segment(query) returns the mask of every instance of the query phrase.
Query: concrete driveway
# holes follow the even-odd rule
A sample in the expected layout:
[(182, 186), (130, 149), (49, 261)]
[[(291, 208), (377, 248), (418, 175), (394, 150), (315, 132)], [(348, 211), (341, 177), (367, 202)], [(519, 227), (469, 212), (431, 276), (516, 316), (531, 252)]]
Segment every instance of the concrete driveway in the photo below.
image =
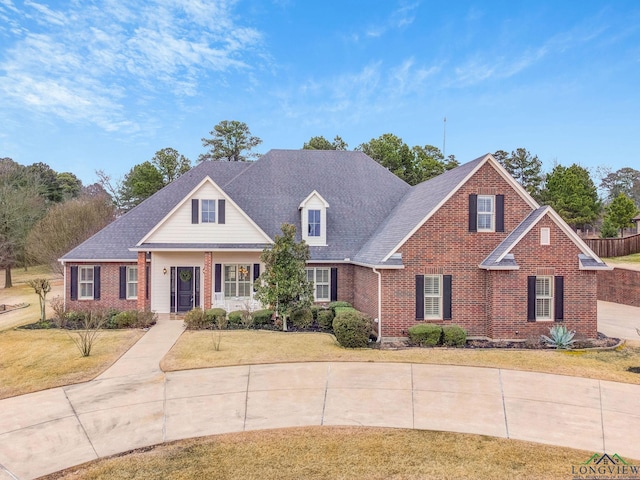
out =
[(640, 337), (635, 329), (640, 328), (640, 307), (636, 307), (604, 301), (598, 301), (598, 331), (603, 333), (607, 336), (632, 340), (640, 341)]

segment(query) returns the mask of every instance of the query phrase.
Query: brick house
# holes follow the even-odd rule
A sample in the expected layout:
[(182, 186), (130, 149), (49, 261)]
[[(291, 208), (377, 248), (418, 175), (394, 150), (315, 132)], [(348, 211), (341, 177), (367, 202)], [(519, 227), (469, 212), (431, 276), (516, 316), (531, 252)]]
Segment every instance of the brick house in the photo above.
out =
[(184, 312), (198, 306), (206, 308), (250, 299), (261, 270), (260, 254), (279, 232), (283, 223), (295, 224), (299, 238), (310, 245), (311, 258), (306, 272), (314, 284), (315, 302), (345, 300), (377, 319), (382, 338), (403, 337), (409, 327), (419, 322), (452, 323), (466, 328), (471, 336), (499, 339), (523, 339), (546, 332), (554, 320), (588, 338), (597, 336), (596, 271), (609, 269), (550, 207), (540, 206), (491, 155), (485, 155), (412, 188), (361, 152), (301, 150), (272, 150), (255, 162), (203, 162), (62, 257), (65, 268), (65, 300), (68, 308), (92, 303), (124, 309), (151, 309), (159, 313)]

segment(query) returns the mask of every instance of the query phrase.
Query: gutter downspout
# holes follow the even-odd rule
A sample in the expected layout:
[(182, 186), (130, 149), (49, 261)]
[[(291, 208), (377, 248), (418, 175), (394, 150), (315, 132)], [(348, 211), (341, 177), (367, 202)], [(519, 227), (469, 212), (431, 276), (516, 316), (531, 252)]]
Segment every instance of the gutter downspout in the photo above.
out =
[(66, 306), (66, 283), (67, 279), (66, 272), (66, 268), (65, 264), (63, 260), (59, 260), (62, 265), (63, 271), (63, 306), (65, 313), (67, 309)]
[(378, 316), (376, 320), (378, 325), (378, 334), (377, 343), (382, 343), (381, 326), (381, 319), (382, 301), (381, 296), (382, 292), (381, 279), (381, 274), (375, 267), (371, 270), (378, 276), (378, 293), (377, 295), (378, 299), (378, 303), (377, 310)]

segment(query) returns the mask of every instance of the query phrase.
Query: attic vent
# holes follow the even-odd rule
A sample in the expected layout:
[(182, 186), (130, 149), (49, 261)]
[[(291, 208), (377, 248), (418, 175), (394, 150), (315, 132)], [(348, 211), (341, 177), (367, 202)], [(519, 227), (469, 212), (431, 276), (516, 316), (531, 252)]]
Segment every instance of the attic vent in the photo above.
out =
[(400, 252), (396, 253), (393, 253), (390, 257), (390, 259), (395, 260), (402, 260), (402, 253)]

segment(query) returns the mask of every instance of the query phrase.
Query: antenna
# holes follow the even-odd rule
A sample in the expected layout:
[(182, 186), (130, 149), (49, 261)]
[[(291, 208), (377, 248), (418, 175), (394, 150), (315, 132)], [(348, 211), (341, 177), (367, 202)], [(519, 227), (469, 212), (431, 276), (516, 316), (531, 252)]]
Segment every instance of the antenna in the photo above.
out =
[(446, 117), (444, 117), (443, 136), (443, 148), (442, 153), (443, 151), (443, 157), (446, 158)]

